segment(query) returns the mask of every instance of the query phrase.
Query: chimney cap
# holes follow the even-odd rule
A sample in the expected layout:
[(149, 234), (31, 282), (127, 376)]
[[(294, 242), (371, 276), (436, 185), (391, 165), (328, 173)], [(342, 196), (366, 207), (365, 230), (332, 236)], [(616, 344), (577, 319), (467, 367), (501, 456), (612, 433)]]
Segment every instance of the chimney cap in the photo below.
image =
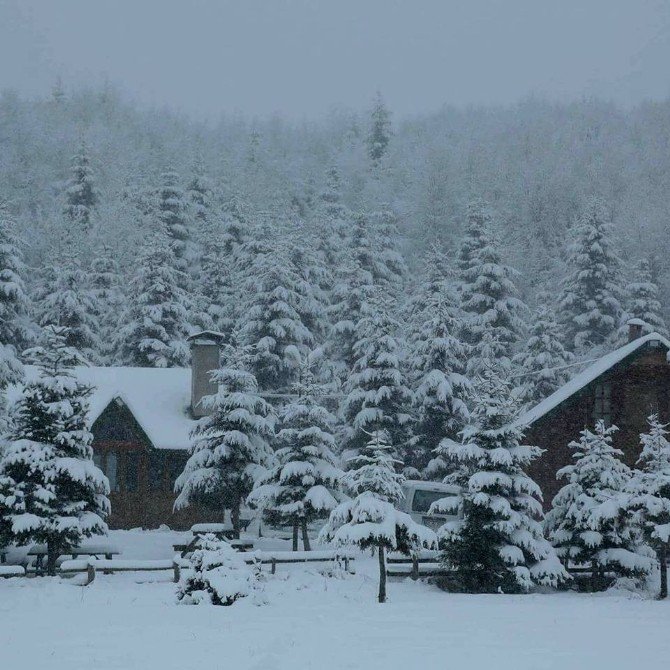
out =
[(632, 318), (627, 321), (627, 325), (632, 326), (636, 326), (643, 327), (647, 325), (645, 321), (641, 319), (637, 318)]
[(187, 341), (192, 344), (209, 343), (219, 344), (225, 341), (226, 337), (223, 333), (212, 330), (205, 330), (203, 331), (197, 332), (187, 337)]

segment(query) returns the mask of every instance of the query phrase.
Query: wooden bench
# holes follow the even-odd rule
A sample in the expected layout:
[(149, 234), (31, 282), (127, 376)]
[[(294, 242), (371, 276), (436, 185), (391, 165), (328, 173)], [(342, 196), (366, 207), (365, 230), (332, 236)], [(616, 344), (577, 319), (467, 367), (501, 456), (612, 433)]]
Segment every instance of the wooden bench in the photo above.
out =
[(26, 572), (22, 566), (4, 565), (0, 565), (0, 578), (7, 578), (25, 576)]
[[(78, 547), (73, 547), (60, 553), (59, 558), (69, 555), (72, 559), (76, 559), (80, 556), (97, 557), (102, 556), (106, 559), (111, 560), (114, 556), (118, 556), (121, 552), (113, 546), (105, 544), (86, 544)], [(35, 570), (36, 574), (43, 574), (44, 570), (44, 560), (47, 555), (47, 545), (38, 544), (32, 546), (28, 552), (28, 556), (35, 556)]]

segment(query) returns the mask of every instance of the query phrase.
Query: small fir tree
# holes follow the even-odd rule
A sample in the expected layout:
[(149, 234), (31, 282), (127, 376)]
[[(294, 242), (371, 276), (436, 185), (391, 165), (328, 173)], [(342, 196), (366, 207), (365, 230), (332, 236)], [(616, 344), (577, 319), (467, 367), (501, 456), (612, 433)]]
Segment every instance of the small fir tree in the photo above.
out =
[(176, 367), (185, 366), (190, 358), (186, 341), (189, 327), (188, 322), (187, 297), (180, 287), (180, 272), (174, 268), (171, 262), (171, 252), (165, 235), (159, 234), (152, 237), (141, 251), (136, 266), (136, 271), (130, 282), (127, 307), (121, 322), (125, 324), (121, 329), (117, 341), (117, 351), (125, 364), (143, 367)]
[(320, 390), (315, 384), (311, 371), (304, 364), (300, 380), (293, 389), (297, 397), (283, 408), (280, 415), (281, 429), (277, 434), (275, 455), (278, 464), (257, 481), (256, 487), (247, 500), (254, 507), (270, 510), (293, 528), (293, 551), (298, 550), (298, 528), (302, 531), (303, 548), (307, 551), (311, 549), (307, 532), (307, 524), (318, 519), (326, 518), (338, 503), (341, 471), (337, 466), (334, 452), (335, 440), (333, 433), (335, 417), (319, 403)]
[(240, 363), (233, 361), (231, 367), (223, 367), (212, 373), (212, 381), (218, 384), (218, 393), (201, 399), (204, 407), (211, 411), (209, 415), (199, 420), (192, 432), (192, 444), (189, 458), (182, 473), (176, 481), (175, 490), (179, 494), (175, 502), (175, 509), (180, 509), (198, 501), (215, 510), (230, 510), (234, 530), (239, 535), (240, 526), (239, 521), (240, 507), (252, 490), (255, 482), (274, 461), (274, 455), (269, 442), (274, 434), (275, 415), (271, 406), (259, 395), (257, 382), (253, 374), (241, 368)]
[(0, 463), (0, 541), (24, 544), (38, 542), (47, 544), (47, 573), (55, 574), (57, 557), (70, 547), (78, 546), (82, 539), (107, 533), (105, 519), (109, 512), (109, 485), (107, 479), (93, 462), (92, 435), (88, 428), (88, 398), (91, 390), (76, 380), (72, 368), (81, 361), (76, 351), (67, 345), (68, 337), (67, 328), (48, 326), (44, 331), (45, 344), (28, 351), (27, 356), (38, 368), (38, 377), (26, 383), (17, 406), (13, 428)]
[(621, 261), (617, 255), (612, 237), (612, 227), (606, 210), (602, 202), (592, 198), (586, 205), (580, 219), (571, 230), (567, 261), (571, 271), (563, 282), (559, 308), (564, 325), (568, 349), (581, 355), (593, 348), (604, 344), (615, 332), (621, 320), (623, 292), (620, 273)]
[(636, 512), (646, 540), (656, 553), (660, 567), (660, 599), (665, 599), (668, 594), (667, 561), (670, 555), (670, 443), (667, 438), (667, 426), (660, 423), (658, 416), (654, 414), (648, 418), (649, 432), (640, 435), (642, 450), (638, 463), (642, 470), (636, 472), (631, 483), (632, 507)]
[(356, 546), (362, 549), (376, 548), (379, 562), (379, 584), (378, 601), (382, 603), (386, 602), (386, 572), (385, 551), (397, 551), (407, 555), (424, 548), (433, 549), (436, 545), (436, 537), (433, 531), (414, 522), (409, 515), (397, 510), (396, 506), (403, 497), (402, 485), (405, 478), (396, 472), (396, 467), (403, 465), (392, 456), (393, 449), (383, 431), (376, 431), (358, 457), (352, 460), (351, 469), (344, 475), (343, 484), (356, 497), (340, 504), (332, 512), (328, 522), (321, 531), (320, 538), (333, 543), (337, 546)]
[(163, 230), (167, 235), (174, 260), (173, 264), (176, 270), (180, 272), (180, 288), (188, 290), (188, 272), (193, 256), (191, 233), (187, 216), (187, 206), (183, 191), (179, 185), (179, 176), (174, 170), (170, 169), (161, 175), (161, 183), (158, 194), (158, 218)]
[(604, 586), (604, 571), (612, 572), (621, 576), (643, 576), (651, 570), (653, 563), (646, 548), (642, 546), (635, 524), (630, 521), (630, 497), (627, 492), (632, 476), (630, 469), (620, 459), (623, 453), (612, 445), (612, 438), (617, 426), (606, 426), (604, 420), (598, 420), (594, 431), (583, 429), (579, 442), (573, 441), (569, 445), (573, 452), (573, 463), (559, 470), (558, 477), (568, 480), (552, 501), (552, 508), (547, 515), (546, 524), (548, 535), (558, 554), (565, 563), (589, 564), (591, 568), (591, 588), (596, 591)]
[(517, 374), (515, 379), (518, 383), (517, 393), (523, 403), (534, 406), (568, 381), (570, 374), (570, 365), (574, 360), (574, 356), (563, 347), (560, 329), (553, 311), (547, 304), (548, 298), (547, 294), (541, 294), (538, 300), (539, 307), (535, 310), (529, 330), (530, 336), (526, 343), (524, 350), (515, 356), (514, 361)]
[[(516, 296), (517, 291), (512, 278), (516, 272), (502, 263), (498, 243), (492, 234), (492, 216), (488, 206), (476, 200), (468, 206), (466, 232), (460, 248), (458, 262), (459, 277), (461, 284), (461, 307), (464, 313), (462, 340), (472, 347), (468, 363), (468, 373), (472, 378), (481, 373), (488, 365), (487, 361), (492, 355), (500, 365), (509, 365), (523, 327), (520, 315), (526, 306)], [(497, 349), (492, 352), (486, 350), (493, 342)], [(487, 333), (491, 339), (485, 341)]]
[(461, 484), (461, 491), (431, 505), (431, 511), (457, 515), (456, 519), (447, 522), (439, 531), (443, 562), (452, 573), (446, 587), (457, 592), (486, 593), (511, 593), (526, 592), (535, 585), (557, 585), (568, 578), (553, 549), (543, 536), (541, 492), (538, 486), (526, 473), (527, 466), (542, 453), (538, 447), (522, 445), (522, 429), (515, 425), (516, 405), (511, 397), (509, 384), (501, 378), (499, 370), (490, 367), (476, 383), (475, 402), (470, 425), (462, 432), (462, 443), (450, 442), (444, 445), (445, 457), (450, 459), (460, 468), (445, 482)]

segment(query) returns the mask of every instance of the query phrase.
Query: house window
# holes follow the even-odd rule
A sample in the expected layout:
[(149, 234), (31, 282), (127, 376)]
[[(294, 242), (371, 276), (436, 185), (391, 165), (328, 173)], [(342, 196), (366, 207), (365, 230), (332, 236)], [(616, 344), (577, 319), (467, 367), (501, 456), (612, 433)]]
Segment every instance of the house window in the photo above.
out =
[(118, 492), (120, 489), (117, 475), (118, 467), (118, 457), (116, 451), (108, 451), (106, 454), (106, 467), (104, 471), (109, 481), (110, 488), (111, 492)]
[(149, 486), (151, 490), (156, 491), (164, 490), (164, 461), (162, 453), (152, 452), (150, 453), (149, 468)]
[(139, 452), (130, 451), (126, 453), (125, 464), (125, 490), (129, 492), (137, 491), (138, 487), (139, 471)]
[(603, 420), (606, 426), (610, 426), (612, 419), (611, 386), (609, 383), (596, 384), (595, 390), (595, 394), (593, 416), (594, 421)]

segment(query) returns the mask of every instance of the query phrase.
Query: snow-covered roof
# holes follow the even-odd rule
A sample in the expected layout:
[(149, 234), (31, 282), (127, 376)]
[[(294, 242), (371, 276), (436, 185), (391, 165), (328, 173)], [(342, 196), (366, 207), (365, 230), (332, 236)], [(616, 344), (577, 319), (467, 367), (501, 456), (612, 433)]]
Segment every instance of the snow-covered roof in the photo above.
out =
[[(189, 433), (195, 422), (189, 412), (190, 396), (191, 370), (184, 368), (87, 367), (76, 367), (75, 376), (82, 382), (94, 388), (89, 402), (90, 406), (89, 420), (92, 425), (110, 403), (118, 398), (127, 406), (153, 445), (159, 449), (187, 449), (190, 445)], [(36, 376), (37, 369), (32, 366), (26, 366), (26, 377)]]
[(538, 404), (523, 414), (515, 424), (523, 426), (532, 424), (616, 365), (650, 342), (658, 342), (670, 353), (670, 342), (655, 331), (636, 339), (604, 356), (593, 363), (572, 379)]

